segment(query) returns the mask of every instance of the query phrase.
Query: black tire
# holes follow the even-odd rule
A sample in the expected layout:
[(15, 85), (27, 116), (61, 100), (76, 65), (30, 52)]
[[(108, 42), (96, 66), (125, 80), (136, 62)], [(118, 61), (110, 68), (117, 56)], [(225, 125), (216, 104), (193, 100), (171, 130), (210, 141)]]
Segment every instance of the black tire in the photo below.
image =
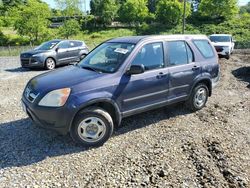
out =
[[(189, 109), (193, 111), (197, 111), (201, 109), (205, 106), (208, 99), (209, 93), (208, 87), (205, 84), (201, 83), (197, 85), (196, 85), (193, 90), (191, 94), (191, 95), (186, 103), (186, 105)], [(202, 97), (202, 102), (199, 106), (198, 103), (197, 98), (198, 92), (201, 92), (199, 91), (204, 91), (204, 96), (205, 98)]]
[[(98, 107), (90, 107), (83, 110), (77, 114), (70, 130), (70, 134), (73, 140), (78, 143), (86, 147), (95, 147), (103, 145), (111, 136), (113, 134), (114, 124), (113, 126), (113, 121), (109, 113), (102, 109)], [(85, 124), (84, 120), (88, 121), (90, 120), (87, 120), (92, 118), (96, 118), (104, 124), (101, 126), (105, 126), (105, 132), (102, 132), (100, 136), (99, 140), (94, 140), (90, 141), (86, 140), (89, 138), (84, 138), (83, 132), (85, 131), (81, 126), (80, 128), (81, 123)], [(99, 127), (98, 130), (99, 132)]]
[(56, 65), (56, 63), (54, 59), (52, 58), (47, 58), (45, 62), (45, 67), (47, 70), (51, 70), (55, 69)]
[(86, 54), (82, 54), (80, 57), (80, 61), (85, 58)]
[(224, 57), (228, 60), (230, 59), (230, 54), (229, 54)]

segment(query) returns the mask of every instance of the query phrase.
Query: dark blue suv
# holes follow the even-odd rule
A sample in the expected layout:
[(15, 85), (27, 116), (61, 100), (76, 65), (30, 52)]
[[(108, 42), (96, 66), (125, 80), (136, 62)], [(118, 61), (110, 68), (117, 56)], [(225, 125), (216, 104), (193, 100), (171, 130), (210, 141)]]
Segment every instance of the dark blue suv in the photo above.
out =
[(212, 89), (219, 80), (219, 71), (218, 58), (215, 50), (206, 36), (196, 35), (172, 35), (168, 36), (143, 36), (116, 38), (105, 42), (98, 46), (79, 63), (37, 76), (29, 81), (23, 93), (22, 102), (25, 111), (33, 121), (39, 125), (47, 128), (54, 129), (65, 134), (69, 132), (74, 140), (86, 146), (93, 146), (102, 145), (112, 134), (114, 126), (119, 126), (121, 122), (122, 118), (132, 115), (178, 102), (185, 101), (188, 107), (194, 111), (199, 110), (205, 106), (208, 98), (212, 93)]

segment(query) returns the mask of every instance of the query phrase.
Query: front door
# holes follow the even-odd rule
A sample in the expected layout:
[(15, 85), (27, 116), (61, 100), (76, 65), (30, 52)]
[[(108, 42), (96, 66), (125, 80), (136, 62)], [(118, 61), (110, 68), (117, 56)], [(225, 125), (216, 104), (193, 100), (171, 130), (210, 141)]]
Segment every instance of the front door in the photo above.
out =
[(70, 46), (70, 45), (69, 41), (65, 41), (61, 42), (58, 46), (57, 51), (57, 61), (59, 64), (63, 64), (69, 62), (71, 58), (72, 58), (69, 50)]
[(167, 95), (168, 89), (168, 69), (165, 68), (163, 43), (161, 42), (152, 43), (146, 44), (141, 48), (136, 56), (130, 65), (144, 65), (145, 69), (145, 73), (134, 75), (124, 75), (120, 84), (123, 84), (124, 89), (119, 98), (122, 111), (125, 113), (129, 113), (131, 111), (136, 110), (140, 110), (144, 108), (150, 107), (150, 106), (161, 102), (165, 100)]

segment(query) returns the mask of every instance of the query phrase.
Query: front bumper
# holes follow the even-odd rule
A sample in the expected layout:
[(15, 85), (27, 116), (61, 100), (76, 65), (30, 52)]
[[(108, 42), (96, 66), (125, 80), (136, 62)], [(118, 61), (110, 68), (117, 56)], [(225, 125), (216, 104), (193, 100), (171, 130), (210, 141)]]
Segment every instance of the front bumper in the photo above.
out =
[(24, 97), (22, 97), (22, 102), (26, 112), (28, 116), (32, 119), (34, 123), (41, 127), (54, 130), (62, 134), (67, 134), (71, 125), (73, 117), (74, 117), (74, 110), (72, 110), (66, 105), (62, 107), (53, 108), (51, 107), (45, 107), (39, 106), (36, 104), (30, 102)]
[(215, 48), (217, 52), (218, 55), (225, 56), (229, 55), (230, 53), (229, 47), (219, 46), (215, 46)]
[(33, 57), (26, 58), (22, 58), (21, 56), (20, 60), (21, 64), (22, 67), (27, 68), (37, 67), (38, 68), (42, 68), (44, 65), (43, 61), (41, 59)]

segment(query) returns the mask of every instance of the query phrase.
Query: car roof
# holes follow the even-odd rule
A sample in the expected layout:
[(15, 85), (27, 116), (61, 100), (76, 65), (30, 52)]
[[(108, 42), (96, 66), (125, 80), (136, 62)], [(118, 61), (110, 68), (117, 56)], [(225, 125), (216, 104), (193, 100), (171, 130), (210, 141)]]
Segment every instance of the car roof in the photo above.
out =
[(121, 37), (108, 40), (107, 42), (118, 43), (129, 43), (136, 44), (140, 42), (140, 41), (149, 40), (165, 39), (166, 40), (184, 40), (201, 39), (208, 39), (207, 36), (203, 35), (150, 35), (146, 36), (137, 36)]
[(54, 42), (58, 42), (67, 41), (71, 41), (84, 42), (79, 40), (75, 40), (61, 39), (55, 39), (50, 41)]
[(213, 35), (209, 35), (212, 36), (233, 36), (229, 34), (211, 34)]

